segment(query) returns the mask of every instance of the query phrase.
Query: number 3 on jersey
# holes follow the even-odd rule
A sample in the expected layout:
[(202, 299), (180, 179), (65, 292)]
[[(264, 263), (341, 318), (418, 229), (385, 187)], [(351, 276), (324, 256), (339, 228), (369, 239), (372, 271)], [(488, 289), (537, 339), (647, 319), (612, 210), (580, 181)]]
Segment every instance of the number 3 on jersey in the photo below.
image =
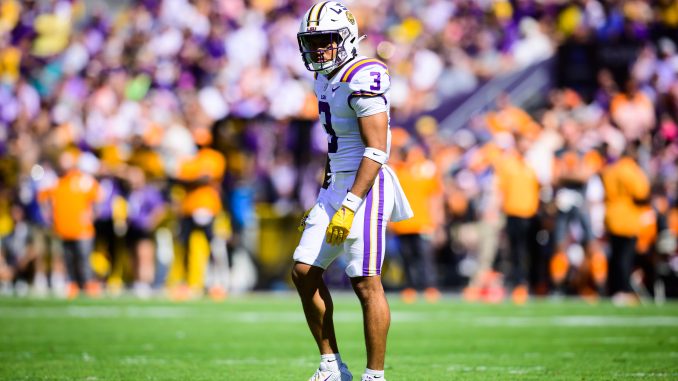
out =
[(328, 153), (336, 153), (338, 149), (338, 138), (332, 126), (331, 119), (330, 105), (327, 102), (319, 101), (319, 109), (320, 119), (327, 134), (330, 136), (328, 142)]

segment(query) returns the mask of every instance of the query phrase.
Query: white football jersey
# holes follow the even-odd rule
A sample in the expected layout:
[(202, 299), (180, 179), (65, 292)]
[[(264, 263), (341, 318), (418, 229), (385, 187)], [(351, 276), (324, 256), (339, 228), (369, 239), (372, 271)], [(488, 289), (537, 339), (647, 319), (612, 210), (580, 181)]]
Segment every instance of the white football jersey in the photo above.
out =
[[(361, 56), (357, 56), (346, 64), (329, 79), (323, 75), (317, 75), (315, 82), (315, 93), (319, 102), (319, 113), (320, 121), (327, 133), (328, 143), (329, 171), (334, 173), (357, 171), (365, 149), (365, 145), (361, 137), (358, 121), (358, 117), (368, 116), (381, 112), (389, 112), (390, 104), (389, 95), (390, 79), (387, 66), (379, 60)], [(390, 127), (387, 139), (387, 155), (390, 150)]]

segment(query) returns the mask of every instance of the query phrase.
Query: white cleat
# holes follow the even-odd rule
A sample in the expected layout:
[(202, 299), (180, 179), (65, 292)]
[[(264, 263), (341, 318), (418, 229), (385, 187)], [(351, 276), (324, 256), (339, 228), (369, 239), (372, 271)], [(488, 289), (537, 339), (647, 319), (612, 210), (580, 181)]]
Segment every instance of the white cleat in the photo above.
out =
[(326, 363), (322, 362), (319, 367), (309, 381), (352, 381), (353, 377), (346, 364), (342, 363), (340, 366), (338, 371), (329, 368)]

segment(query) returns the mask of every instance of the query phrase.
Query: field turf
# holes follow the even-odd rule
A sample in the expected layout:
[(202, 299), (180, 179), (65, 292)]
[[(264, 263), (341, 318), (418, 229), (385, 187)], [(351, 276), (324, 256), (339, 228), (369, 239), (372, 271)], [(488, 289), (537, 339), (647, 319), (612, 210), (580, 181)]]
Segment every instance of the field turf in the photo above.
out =
[[(318, 357), (296, 296), (292, 294), (258, 294), (232, 298), (220, 303), (201, 301), (181, 303), (127, 299), (78, 300), (74, 301), (0, 298), (0, 380), (73, 380), (92, 381), (125, 380), (135, 381), (150, 380), (204, 381), (295, 380), (306, 381), (317, 366)], [(606, 302), (593, 306), (577, 300), (552, 301), (540, 300), (523, 307), (504, 304), (494, 306), (464, 303), (449, 295), (438, 304), (403, 304), (395, 294), (389, 296), (393, 317), (388, 346), (386, 377), (388, 381), (458, 380), (678, 380), (678, 304), (617, 308)], [(351, 294), (335, 296), (335, 320), (342, 356), (354, 373), (356, 381), (365, 366), (360, 308)]]

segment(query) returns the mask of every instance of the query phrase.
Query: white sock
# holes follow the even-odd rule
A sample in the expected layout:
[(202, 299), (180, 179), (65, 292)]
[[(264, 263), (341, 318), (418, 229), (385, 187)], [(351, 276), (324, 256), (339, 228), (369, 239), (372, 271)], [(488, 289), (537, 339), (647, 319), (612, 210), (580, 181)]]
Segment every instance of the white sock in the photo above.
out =
[(321, 357), (321, 361), (332, 360), (337, 360), (338, 363), (342, 363), (342, 361), (341, 357), (339, 353), (335, 353), (333, 354), (322, 354)]
[(336, 354), (322, 354), (321, 357), (321, 363), (325, 364), (327, 368), (333, 371), (338, 371), (339, 369), (339, 364), (341, 364), (341, 360), (340, 356), (337, 352)]
[(384, 376), (384, 370), (374, 370), (367, 368), (365, 370), (365, 374), (373, 376), (377, 378), (383, 378)]

